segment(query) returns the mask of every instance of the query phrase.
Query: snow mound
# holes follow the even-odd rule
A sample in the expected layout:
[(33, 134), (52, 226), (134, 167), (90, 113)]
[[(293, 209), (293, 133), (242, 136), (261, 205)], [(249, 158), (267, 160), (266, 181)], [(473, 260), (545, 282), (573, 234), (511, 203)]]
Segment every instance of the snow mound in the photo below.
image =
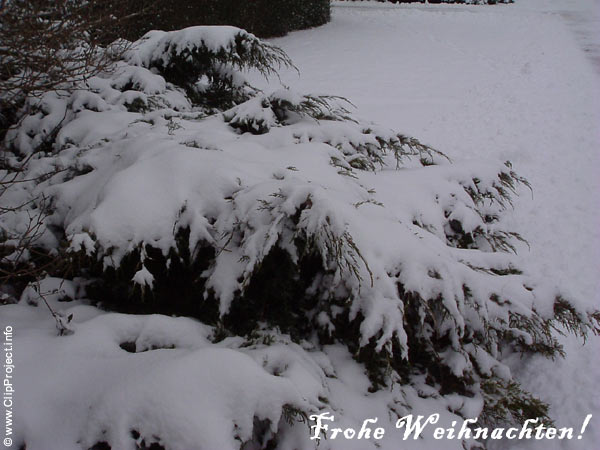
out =
[[(156, 315), (140, 316), (107, 313), (80, 301), (60, 302), (57, 296), (47, 296), (48, 304), (63, 315), (73, 315), (76, 332), (69, 336), (56, 336), (44, 305), (29, 305), (36, 297), (30, 296), (19, 304), (4, 306), (0, 325), (12, 324), (19, 332), (20, 347), (14, 363), (20, 368), (15, 384), (15, 444), (24, 443), (32, 450), (82, 450), (104, 443), (114, 449), (131, 450), (156, 444), (171, 450), (186, 450), (204, 448), (235, 449), (264, 447), (269, 441), (278, 448), (316, 449), (304, 414), (328, 411), (335, 414), (339, 425), (360, 428), (364, 414), (380, 418), (380, 425), (391, 431), (384, 444), (394, 449), (394, 417), (388, 417), (385, 399), (380, 395), (368, 395), (369, 381), (363, 369), (341, 345), (329, 346), (319, 351), (306, 341), (299, 345), (280, 333), (260, 331), (247, 338), (233, 337), (215, 343), (216, 330), (191, 319)], [(451, 401), (441, 398), (419, 399), (416, 386), (396, 387), (386, 395), (411, 403), (421, 411), (443, 411)], [(318, 448), (341, 450), (351, 448), (374, 449), (383, 442), (361, 440), (355, 448), (352, 442), (341, 439), (334, 441), (322, 440)], [(43, 289), (73, 293), (74, 285), (63, 281), (48, 279), (43, 281)], [(449, 424), (459, 416), (442, 412), (442, 422)], [(423, 449), (436, 442), (427, 434), (423, 440)], [(450, 448), (460, 450), (461, 445), (449, 442)]]

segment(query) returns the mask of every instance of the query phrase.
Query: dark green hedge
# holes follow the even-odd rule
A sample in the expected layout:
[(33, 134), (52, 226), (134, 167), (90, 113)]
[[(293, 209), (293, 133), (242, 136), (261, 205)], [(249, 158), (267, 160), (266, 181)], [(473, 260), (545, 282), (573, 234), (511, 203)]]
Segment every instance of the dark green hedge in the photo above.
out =
[[(514, 0), (428, 0), (427, 3), (434, 4), (446, 3), (459, 4), (489, 4), (491, 5), (501, 3), (514, 3)], [(426, 3), (426, 0), (374, 0), (379, 2), (402, 3)], [(364, 1), (362, 0), (348, 0), (351, 1)], [(367, 1), (373, 1), (371, 0), (364, 0)]]
[(140, 15), (129, 28), (127, 39), (136, 39), (151, 29), (158, 29), (169, 31), (196, 25), (233, 25), (244, 29), (260, 37), (282, 36), (291, 31), (313, 27), (325, 24), (330, 20), (330, 0), (133, 0), (133, 11), (139, 11), (151, 4), (151, 12)]

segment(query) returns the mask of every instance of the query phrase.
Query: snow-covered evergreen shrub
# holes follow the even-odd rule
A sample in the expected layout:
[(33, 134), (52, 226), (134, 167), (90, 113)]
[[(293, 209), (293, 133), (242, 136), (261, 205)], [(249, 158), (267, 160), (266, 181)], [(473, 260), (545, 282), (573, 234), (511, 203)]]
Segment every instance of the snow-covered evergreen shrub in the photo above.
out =
[[(37, 245), (45, 252), (64, 254), (67, 270), (52, 274), (84, 284), (87, 297), (105, 308), (136, 313), (164, 313), (194, 317), (211, 326), (213, 340), (258, 354), (273, 343), (296, 342), (316, 353), (330, 343), (344, 346), (367, 370), (373, 392), (383, 389), (447, 398), (448, 409), (466, 418), (479, 415), (483, 424), (514, 423), (547, 414), (547, 406), (520, 389), (502, 359), (513, 352), (560, 355), (562, 350), (552, 331), (561, 327), (580, 335), (597, 329), (599, 313), (583, 309), (556, 288), (530, 276), (514, 253), (522, 239), (503, 220), (513, 195), (526, 183), (506, 162), (450, 162), (444, 155), (414, 139), (354, 117), (349, 103), (340, 98), (299, 94), (287, 88), (264, 94), (245, 83), (242, 70), (252, 67), (267, 75), (291, 63), (283, 52), (233, 27), (196, 27), (176, 32), (150, 32), (111, 72), (93, 77), (79, 92), (49, 93), (31, 101), (38, 107), (7, 134), (7, 144), (14, 152), (4, 173), (27, 157), (27, 164), (7, 197), (14, 204), (43, 195), (52, 200), (51, 214), (44, 218), (44, 232)], [(262, 402), (253, 413), (240, 418), (239, 443), (252, 439), (252, 417), (269, 421), (262, 435), (277, 432), (284, 405), (304, 413), (329, 407), (325, 374), (303, 396), (284, 395), (284, 382), (272, 410)], [(112, 395), (98, 407), (89, 435), (99, 439), (118, 403)], [(227, 352), (213, 357), (222, 363), (257, 370), (246, 357)], [(18, 232), (22, 217), (9, 212), (0, 216), (2, 229)], [(107, 435), (112, 445), (121, 448), (130, 430), (118, 428)], [(122, 348), (137, 351), (138, 342), (123, 328), (120, 332)], [(132, 402), (149, 409), (142, 388), (132, 390)], [(180, 369), (206, 374), (191, 358)], [(407, 411), (398, 399), (389, 406), (392, 415)], [(137, 424), (137, 440), (154, 432)], [(174, 431), (164, 428), (160, 437), (165, 442)], [(38, 148), (51, 137), (53, 147)], [(259, 374), (252, 381), (264, 386)]]
[(255, 92), (238, 74), (241, 70), (254, 69), (266, 76), (273, 74), (284, 66), (293, 66), (288, 57), (278, 48), (260, 40), (246, 31), (232, 27), (198, 27), (169, 32), (153, 31), (144, 36), (131, 56), (131, 62), (155, 70), (163, 76), (166, 81), (185, 89), (193, 104), (218, 108), (230, 107), (247, 99)]

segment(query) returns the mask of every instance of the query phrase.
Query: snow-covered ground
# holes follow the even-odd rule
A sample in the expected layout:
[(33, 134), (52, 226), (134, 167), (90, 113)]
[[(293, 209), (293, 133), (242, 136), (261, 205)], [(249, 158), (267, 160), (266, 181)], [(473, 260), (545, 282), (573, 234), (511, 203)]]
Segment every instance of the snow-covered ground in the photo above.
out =
[[(405, 131), (459, 159), (490, 156), (511, 160), (516, 168), (533, 185), (533, 197), (524, 196), (516, 203), (515, 226), (528, 240), (532, 249), (524, 255), (529, 265), (591, 304), (600, 304), (600, 0), (519, 0), (513, 5), (475, 7), (452, 5), (398, 5), (335, 3), (332, 22), (322, 28), (300, 32), (275, 40), (291, 57), (300, 70), (300, 79), (291, 73), (282, 80), (312, 92), (325, 92), (346, 96), (356, 104), (361, 114), (378, 122)], [(591, 338), (585, 347), (576, 339), (566, 338), (567, 359), (555, 361), (537, 360), (517, 371), (526, 387), (552, 404), (551, 412), (560, 426), (581, 425), (586, 414), (595, 414), (582, 441), (549, 441), (522, 443), (519, 448), (592, 448), (600, 444), (600, 400), (597, 384), (600, 380), (600, 338)]]

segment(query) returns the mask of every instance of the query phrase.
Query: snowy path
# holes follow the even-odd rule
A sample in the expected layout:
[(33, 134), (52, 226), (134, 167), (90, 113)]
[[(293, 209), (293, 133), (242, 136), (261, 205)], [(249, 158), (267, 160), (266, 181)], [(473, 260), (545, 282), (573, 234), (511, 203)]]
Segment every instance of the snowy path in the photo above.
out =
[[(300, 81), (290, 72), (282, 80), (308, 91), (343, 95), (354, 101), (363, 116), (408, 133), (447, 152), (453, 159), (478, 158), (510, 159), (518, 171), (529, 179), (534, 189), (533, 198), (525, 194), (516, 205), (515, 226), (531, 243), (531, 250), (522, 252), (529, 265), (583, 301), (600, 305), (599, 289), (600, 257), (599, 183), (600, 165), (600, 39), (597, 0), (518, 0), (517, 4), (492, 7), (338, 4), (333, 9), (333, 23), (318, 29), (294, 33), (275, 42), (287, 51), (301, 71)], [(586, 348), (573, 338), (565, 341), (568, 359), (555, 362), (536, 360), (519, 372), (525, 386), (554, 405), (552, 412), (558, 425), (580, 427), (586, 414), (595, 414), (583, 440), (522, 443), (522, 448), (595, 448), (600, 441), (600, 403), (598, 395), (600, 339), (591, 339)]]
[(525, 8), (532, 6), (531, 9), (540, 11), (545, 11), (551, 14), (559, 14), (569, 28), (574, 34), (579, 46), (583, 50), (594, 65), (596, 70), (600, 73), (600, 0), (575, 0), (549, 1), (536, 0), (523, 3)]

